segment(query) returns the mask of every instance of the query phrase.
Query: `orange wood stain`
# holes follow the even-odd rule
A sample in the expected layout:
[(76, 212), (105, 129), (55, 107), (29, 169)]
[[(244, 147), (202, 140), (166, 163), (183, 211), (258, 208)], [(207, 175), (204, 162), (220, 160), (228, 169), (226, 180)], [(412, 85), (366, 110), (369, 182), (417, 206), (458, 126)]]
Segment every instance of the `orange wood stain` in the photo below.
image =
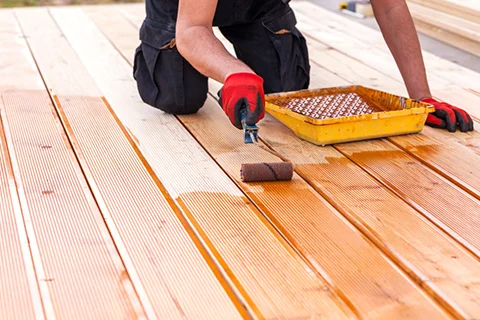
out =
[(296, 165), (296, 172), (306, 179), (313, 187), (323, 195), (358, 228), (421, 285), (443, 306), (453, 314), (461, 318), (471, 318), (480, 312), (480, 286), (476, 285), (480, 278), (480, 266), (478, 260), (419, 215), (416, 211), (372, 180), (362, 171), (345, 158), (327, 158), (328, 164), (306, 164)]
[[(291, 182), (274, 182), (246, 184), (241, 182), (238, 172), (241, 163), (250, 162), (273, 162), (279, 159), (253, 146), (243, 144), (241, 132), (232, 127), (225, 119), (220, 109), (210, 100), (202, 110), (194, 116), (181, 116), (180, 119), (224, 169), (245, 191), (253, 201), (281, 232), (309, 262), (319, 274), (323, 275), (342, 296), (346, 297), (348, 301), (361, 316), (373, 318), (382, 317), (395, 317), (431, 314), (432, 317), (446, 316), (427, 296), (387, 262), (377, 250), (367, 241), (333, 209), (304, 181), (295, 175)], [(223, 135), (212, 135), (209, 128), (216, 127)]]
[[(296, 172), (301, 176), (334, 206), (371, 240), (420, 284), (448, 310), (459, 317), (469, 318), (478, 313), (479, 303), (479, 290), (476, 285), (480, 270), (478, 261), (445, 234), (403, 201), (390, 192), (356, 165), (332, 147), (319, 147), (298, 139), (290, 130), (268, 114), (261, 124), (260, 134), (262, 139), (266, 140), (270, 146), (294, 163)], [(462, 262), (457, 264), (459, 257)]]
[(480, 168), (480, 157), (467, 147), (457, 144), (451, 143), (451, 138), (442, 141), (420, 134), (416, 135), (402, 136), (389, 138), (394, 144), (406, 151), (438, 173), (479, 199), (480, 199), (480, 170), (475, 170), (475, 168)]
[(480, 202), (470, 195), (441, 177), (411, 156), (400, 150), (388, 142), (381, 140), (376, 141), (338, 145), (335, 147), (349, 158), (358, 164), (407, 202), (418, 210), (478, 256), (480, 252), (480, 239), (477, 234), (480, 227)]
[(459, 132), (451, 133), (445, 130), (441, 130), (425, 127), (422, 134), (432, 137), (434, 136), (438, 140), (440, 140), (450, 148), (455, 145), (459, 144), (466, 147), (480, 157), (480, 132), (476, 131), (465, 133)]
[[(285, 246), (278, 247), (276, 257), (269, 253), (272, 247), (272, 238), (278, 236), (272, 233), (266, 237), (253, 230), (247, 231), (241, 224), (231, 223), (214, 233), (208, 232), (213, 227), (205, 226), (206, 222), (198, 219), (199, 206), (208, 210), (217, 217), (209, 223), (213, 225), (228, 217), (222, 217), (222, 212), (215, 212), (218, 205), (218, 199), (234, 208), (244, 208), (246, 204), (254, 210), (247, 199), (242, 197), (233, 198), (227, 194), (199, 192), (195, 193), (181, 194), (177, 200), (181, 207), (200, 234), (206, 245), (233, 281), (238, 284), (242, 292), (250, 292), (249, 299), (251, 303), (256, 302), (259, 317), (268, 319), (273, 317), (286, 318), (294, 317), (303, 318), (322, 318), (329, 319), (352, 318), (353, 315), (347, 306), (329, 289), (328, 285), (313, 273), (305, 272), (308, 267), (297, 258), (296, 252)], [(254, 241), (256, 247), (264, 247), (263, 254), (256, 254), (247, 248), (246, 243), (251, 247)], [(228, 263), (234, 257), (242, 266), (245, 272), (238, 272), (236, 266)], [(242, 217), (241, 209), (237, 218), (239, 222), (248, 218)], [(276, 241), (283, 242), (283, 238)]]

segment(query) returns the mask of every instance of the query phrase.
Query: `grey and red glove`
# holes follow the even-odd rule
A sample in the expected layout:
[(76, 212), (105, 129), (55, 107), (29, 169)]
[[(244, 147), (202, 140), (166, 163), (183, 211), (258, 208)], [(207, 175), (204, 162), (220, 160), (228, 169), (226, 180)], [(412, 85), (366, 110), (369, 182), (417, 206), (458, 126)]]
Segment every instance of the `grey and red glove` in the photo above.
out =
[(237, 73), (231, 75), (227, 78), (223, 87), (219, 93), (219, 102), (222, 108), (234, 126), (242, 130), (241, 116), (241, 112), (244, 108), (246, 111), (246, 124), (252, 126), (265, 117), (265, 101), (263, 85), (263, 79), (258, 75), (251, 73)]
[(466, 132), (474, 130), (474, 124), (471, 118), (468, 113), (461, 109), (444, 102), (437, 101), (437, 100), (432, 98), (428, 98), (421, 101), (433, 105), (435, 108), (435, 112), (428, 115), (426, 123), (428, 126), (436, 128), (447, 129), (451, 132), (456, 132), (457, 124), (460, 128), (461, 132)]

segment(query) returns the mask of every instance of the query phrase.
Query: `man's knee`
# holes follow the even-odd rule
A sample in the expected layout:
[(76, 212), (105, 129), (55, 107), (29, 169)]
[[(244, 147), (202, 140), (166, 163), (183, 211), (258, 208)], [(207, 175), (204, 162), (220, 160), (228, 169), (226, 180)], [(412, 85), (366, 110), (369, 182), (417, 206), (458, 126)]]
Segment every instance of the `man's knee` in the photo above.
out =
[(169, 31), (156, 25), (156, 22), (146, 20), (143, 25), (140, 33), (140, 37), (142, 41), (141, 45), (136, 50), (134, 62), (134, 77), (137, 82), (138, 91), (141, 97), (144, 102), (165, 112), (173, 114), (189, 114), (197, 112), (203, 105), (206, 101), (208, 89), (208, 79), (196, 70), (180, 55), (175, 45), (175, 36), (174, 32)]
[(207, 93), (201, 93), (196, 91), (189, 93), (187, 90), (185, 93), (185, 100), (180, 102), (175, 100), (173, 96), (166, 93), (159, 97), (158, 101), (153, 106), (167, 113), (176, 115), (191, 114), (197, 113), (199, 109), (203, 107), (207, 98)]

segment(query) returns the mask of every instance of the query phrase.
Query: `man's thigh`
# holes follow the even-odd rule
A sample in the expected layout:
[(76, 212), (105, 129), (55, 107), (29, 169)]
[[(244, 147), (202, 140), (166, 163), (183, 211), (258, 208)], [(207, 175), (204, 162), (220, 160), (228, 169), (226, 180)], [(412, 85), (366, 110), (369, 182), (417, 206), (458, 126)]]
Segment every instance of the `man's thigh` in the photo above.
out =
[(175, 42), (175, 33), (171, 31), (165, 26), (147, 18), (142, 27), (140, 33), (141, 44), (137, 49), (135, 54), (134, 77), (136, 79), (138, 88), (140, 95), (144, 102), (150, 105), (172, 114), (187, 114), (197, 112), (203, 105), (207, 97), (208, 85), (207, 78), (201, 74), (187, 61), (181, 56), (176, 47)]
[(296, 27), (296, 19), (293, 12), (290, 8), (288, 11), (274, 18), (266, 18), (256, 22), (246, 24), (224, 27), (219, 28), (225, 37), (233, 44), (238, 58), (244, 62), (266, 81), (264, 85), (266, 93), (293, 91), (308, 88), (310, 69), (308, 51), (305, 38)]

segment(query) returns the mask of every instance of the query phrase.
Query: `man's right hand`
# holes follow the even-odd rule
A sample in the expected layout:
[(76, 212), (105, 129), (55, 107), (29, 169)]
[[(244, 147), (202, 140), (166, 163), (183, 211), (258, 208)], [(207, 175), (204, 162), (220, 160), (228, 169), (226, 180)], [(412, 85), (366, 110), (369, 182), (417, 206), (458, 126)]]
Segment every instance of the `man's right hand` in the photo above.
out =
[(246, 125), (254, 125), (264, 117), (265, 113), (265, 102), (263, 84), (263, 79), (259, 76), (253, 73), (248, 73), (236, 73), (228, 76), (220, 93), (219, 101), (222, 108), (234, 126), (242, 130), (241, 116), (241, 112), (244, 108), (246, 111)]

